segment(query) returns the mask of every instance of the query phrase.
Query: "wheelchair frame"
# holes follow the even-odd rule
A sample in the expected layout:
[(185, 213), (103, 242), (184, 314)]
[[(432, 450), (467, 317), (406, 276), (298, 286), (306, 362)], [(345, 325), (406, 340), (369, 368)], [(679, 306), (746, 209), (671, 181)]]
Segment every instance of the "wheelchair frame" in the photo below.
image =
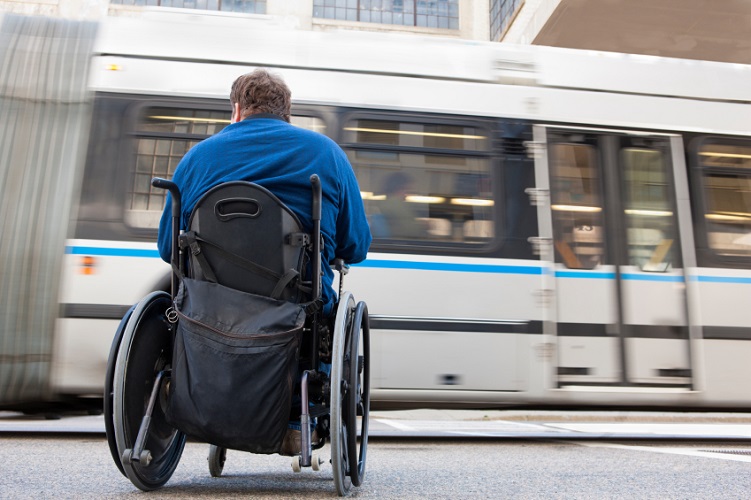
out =
[[(172, 308), (184, 270), (184, 256), (179, 247), (181, 199), (178, 187), (171, 181), (154, 177), (151, 185), (171, 191), (172, 199), (172, 266), (171, 294), (154, 291), (132, 307), (122, 319), (113, 340), (106, 373), (104, 401), (105, 429), (112, 458), (121, 473), (141, 490), (148, 491), (161, 487), (169, 480), (178, 464), (185, 445), (186, 435), (169, 424), (165, 417), (170, 380), (176, 319)], [(326, 438), (330, 438), (331, 460), (336, 491), (341, 496), (347, 495), (353, 485), (360, 486), (364, 479), (367, 450), (370, 395), (370, 363), (368, 310), (365, 302), (356, 302), (352, 294), (343, 290), (343, 278), (348, 269), (339, 259), (334, 265), (340, 276), (339, 294), (333, 330), (325, 326), (321, 311), (316, 310), (306, 322), (305, 334), (310, 334), (310, 369), (303, 371), (300, 378), (301, 453), (293, 457), (292, 468), (296, 472), (307, 466), (319, 471), (323, 461), (312, 451), (325, 445)], [(320, 229), (322, 190), (318, 175), (310, 178), (312, 193), (313, 234), (311, 238), (312, 298), (319, 301), (321, 294), (321, 238)], [(220, 476), (226, 459), (226, 448), (211, 444), (209, 450), (209, 471), (212, 476)], [(318, 368), (322, 343), (331, 346), (331, 375)], [(311, 422), (315, 420), (324, 437), (317, 443), (311, 443)]]

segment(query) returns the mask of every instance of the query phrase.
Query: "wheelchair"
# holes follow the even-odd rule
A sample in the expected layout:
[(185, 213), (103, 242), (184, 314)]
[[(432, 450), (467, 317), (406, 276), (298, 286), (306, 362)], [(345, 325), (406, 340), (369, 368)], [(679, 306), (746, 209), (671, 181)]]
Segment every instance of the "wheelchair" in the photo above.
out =
[(106, 373), (104, 401), (105, 427), (109, 448), (116, 467), (138, 488), (147, 492), (161, 487), (169, 480), (179, 463), (187, 437), (209, 443), (209, 473), (217, 478), (222, 473), (228, 448), (263, 454), (279, 453), (290, 421), (300, 422), (300, 451), (291, 458), (295, 473), (307, 467), (320, 471), (323, 461), (319, 452), (329, 441), (335, 491), (342, 497), (363, 483), (367, 451), (370, 396), (368, 306), (343, 289), (343, 278), (348, 269), (340, 260), (332, 264), (339, 273), (339, 296), (333, 312), (324, 316), (321, 297), (321, 184), (317, 175), (311, 176), (313, 231), (305, 234), (297, 216), (267, 189), (245, 181), (227, 182), (208, 191), (197, 203), (186, 231), (180, 232), (181, 196), (175, 183), (154, 177), (152, 186), (169, 190), (172, 196), (172, 293), (152, 292), (131, 308), (122, 319), (112, 343)]

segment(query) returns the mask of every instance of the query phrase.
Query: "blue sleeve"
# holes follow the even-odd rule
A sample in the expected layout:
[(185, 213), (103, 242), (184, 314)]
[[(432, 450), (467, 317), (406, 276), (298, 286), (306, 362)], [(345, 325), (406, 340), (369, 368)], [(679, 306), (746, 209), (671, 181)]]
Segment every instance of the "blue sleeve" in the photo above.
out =
[(337, 163), (340, 171), (341, 186), (339, 203), (340, 208), (337, 220), (336, 236), (337, 240), (336, 257), (341, 258), (347, 263), (355, 264), (365, 260), (372, 238), (370, 228), (366, 217), (360, 189), (353, 170), (345, 155), (342, 151)]
[[(182, 202), (180, 218), (180, 229), (184, 229), (186, 223), (187, 217), (185, 212), (186, 208), (193, 208), (189, 205), (192, 194), (190, 187), (194, 178), (201, 173), (192, 173), (198, 170), (191, 166), (194, 156), (196, 152), (196, 148), (192, 148), (186, 152), (178, 164), (171, 179), (177, 186), (181, 194)], [(165, 204), (160, 221), (157, 242), (160, 257), (167, 263), (171, 263), (172, 241), (172, 198), (171, 193), (167, 190), (165, 200)]]

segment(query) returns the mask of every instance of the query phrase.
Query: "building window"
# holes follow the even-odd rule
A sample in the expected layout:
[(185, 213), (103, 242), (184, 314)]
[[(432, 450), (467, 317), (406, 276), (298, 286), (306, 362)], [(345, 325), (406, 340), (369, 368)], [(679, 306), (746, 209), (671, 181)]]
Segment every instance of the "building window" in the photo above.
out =
[(364, 22), (457, 30), (459, 26), (459, 0), (313, 0), (313, 17), (349, 21)]
[(110, 4), (137, 6), (153, 6), (177, 8), (182, 8), (206, 10), (232, 12), (256, 14), (266, 14), (266, 0), (110, 0)]
[(523, 4), (525, 0), (491, 0), (490, 5), (490, 32), (492, 41), (499, 41), (505, 33)]

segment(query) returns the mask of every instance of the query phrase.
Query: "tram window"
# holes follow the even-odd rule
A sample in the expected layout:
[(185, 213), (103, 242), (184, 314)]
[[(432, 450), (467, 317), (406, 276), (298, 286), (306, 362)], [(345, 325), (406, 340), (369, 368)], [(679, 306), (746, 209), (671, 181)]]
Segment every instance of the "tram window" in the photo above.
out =
[(628, 256), (630, 264), (638, 266), (645, 271), (666, 271), (673, 261), (674, 243), (674, 220), (671, 206), (670, 185), (665, 158), (661, 151), (653, 149), (635, 147), (622, 149), (620, 155), (623, 178), (624, 207), (627, 230)]
[(705, 143), (698, 152), (703, 170), (703, 179), (706, 202), (705, 220), (708, 233), (708, 242), (711, 249), (719, 255), (747, 257), (751, 256), (751, 146), (745, 145), (714, 143)]
[(383, 239), (414, 240), (475, 243), (485, 242), (493, 237), (493, 202), (488, 159), (480, 158), (465, 158), (466, 163), (459, 168), (440, 162), (441, 156), (400, 153), (396, 154), (397, 162), (387, 161), (365, 160), (353, 151), (347, 151), (358, 178), (374, 237)]
[(230, 123), (230, 115), (229, 111), (167, 107), (144, 107), (140, 111), (136, 125), (136, 144), (135, 167), (125, 209), (125, 221), (129, 226), (139, 228), (156, 228), (165, 202), (165, 191), (151, 187), (150, 181), (154, 177), (171, 178), (180, 160), (190, 148), (204, 138), (217, 133)]
[(164, 190), (151, 188), (150, 182), (153, 177), (171, 178), (177, 165), (187, 150), (200, 141), (194, 140), (159, 138), (152, 139), (138, 139), (136, 166), (131, 193), (129, 210), (134, 218), (138, 212), (161, 211), (164, 206), (165, 198)]
[[(132, 227), (142, 229), (157, 229), (164, 206), (166, 194), (164, 190), (153, 188), (150, 183), (153, 177), (171, 178), (179, 162), (188, 150), (202, 140), (219, 132), (230, 123), (230, 111), (166, 107), (144, 107), (140, 112), (136, 125), (135, 166), (125, 208), (125, 223)], [(321, 133), (325, 132), (324, 122), (317, 117), (293, 115), (290, 121), (294, 125)]]
[(362, 119), (350, 121), (344, 129), (347, 154), (358, 178), (373, 236), (383, 244), (405, 242), (429, 245), (439, 243), (484, 245), (494, 237), (494, 203), (489, 159), (482, 152), (489, 144), (487, 136), (482, 129), (472, 126)]
[(602, 262), (604, 251), (603, 218), (601, 185), (599, 169), (596, 160), (596, 150), (588, 144), (556, 143), (550, 146), (551, 188), (555, 246), (559, 257), (567, 267), (577, 269), (592, 269)]
[(353, 121), (344, 128), (345, 134), (345, 142), (365, 144), (441, 149), (465, 150), (470, 151), (487, 150), (489, 146), (489, 139), (483, 131), (473, 126), (442, 124), (435, 124), (381, 120), (362, 119)]
[(292, 115), (290, 118), (290, 123), (298, 127), (313, 131), (322, 134), (326, 135), (326, 128), (325, 124), (322, 119), (316, 117), (308, 116)]

